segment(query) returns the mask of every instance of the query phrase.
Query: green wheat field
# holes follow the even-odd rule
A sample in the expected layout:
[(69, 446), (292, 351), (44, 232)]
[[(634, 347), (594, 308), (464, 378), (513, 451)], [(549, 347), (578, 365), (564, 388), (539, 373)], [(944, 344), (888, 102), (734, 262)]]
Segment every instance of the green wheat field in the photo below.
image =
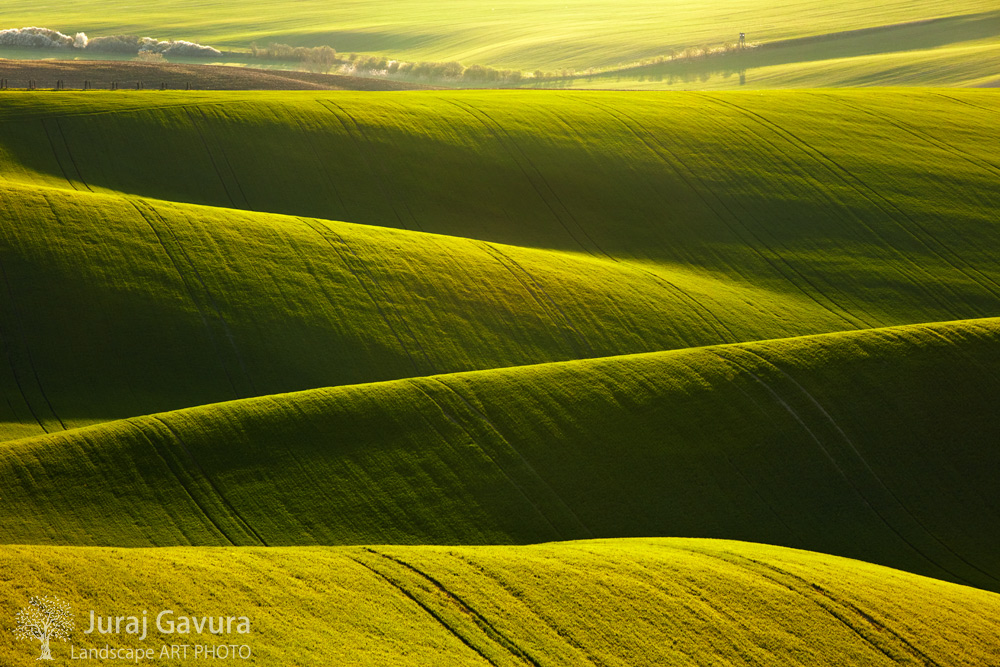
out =
[[(1000, 12), (993, 1), (769, 4), (760, 0), (580, 2), (421, 0), (407, 3), (171, 0), (157, 3), (9, 1), (0, 8), (1, 29), (37, 26), (91, 35), (142, 34), (235, 49), (269, 41), (425, 61), (576, 72), (553, 85), (528, 76), (507, 90), (382, 91), (0, 91), (0, 667), (35, 664), (50, 642), (18, 615), (53, 597), (73, 608), (73, 628), (49, 631), (56, 662), (110, 646), (130, 659), (84, 654), (87, 664), (668, 666), (673, 665), (1000, 665), (1000, 93), (983, 85), (1000, 80)], [(177, 617), (246, 617), (251, 631), (163, 632), (154, 621), (161, 609)], [(92, 617), (143, 618), (149, 633), (87, 631)], [(754, 44), (700, 57), (675, 57), (680, 50), (730, 42), (743, 30)], [(250, 654), (207, 657), (193, 646), (246, 646)]]

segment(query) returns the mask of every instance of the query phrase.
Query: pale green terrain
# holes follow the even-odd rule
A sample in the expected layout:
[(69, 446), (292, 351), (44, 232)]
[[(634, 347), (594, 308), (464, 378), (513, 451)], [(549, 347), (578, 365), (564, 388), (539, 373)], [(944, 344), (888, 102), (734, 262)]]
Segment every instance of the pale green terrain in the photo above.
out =
[[(76, 610), (78, 626), (89, 624), (89, 612), (135, 614), (149, 610), (150, 632), (160, 609), (174, 609), (172, 616), (246, 614), (252, 621), (250, 634), (162, 635), (136, 643), (129, 635), (75, 636), (74, 648), (139, 645), (159, 649), (164, 642), (248, 645), (254, 657), (239, 664), (548, 666), (594, 664), (630, 667), (637, 665), (757, 664), (874, 666), (937, 664), (979, 666), (995, 663), (1000, 656), (995, 638), (1000, 631), (999, 595), (845, 559), (774, 547), (724, 541), (671, 539), (582, 541), (524, 547), (403, 547), (131, 549), (10, 547), (0, 550), (0, 565), (16, 584), (0, 586), (0, 605), (9, 609), (24, 604), (30, 591), (57, 587)], [(31, 645), (0, 633), (0, 652), (17, 657), (13, 665), (35, 664)], [(69, 644), (56, 643), (56, 658), (69, 658)], [(193, 661), (152, 659), (141, 664), (185, 664)]]
[(873, 29), (840, 32), (822, 36), (762, 43), (745, 50), (710, 56), (681, 57), (673, 61), (599, 75), (570, 78), (538, 85), (592, 89), (609, 88), (686, 90), (850, 87), (885, 86), (981, 86), (995, 80), (1000, 69), (1000, 12), (988, 12), (885, 26)]
[[(92, 36), (133, 33), (164, 39), (186, 39), (224, 48), (246, 49), (254, 40), (262, 45), (273, 41), (307, 46), (330, 45), (342, 52), (377, 54), (413, 61), (456, 61), (532, 71), (613, 67), (690, 49), (736, 42), (739, 32), (760, 43), (826, 35), (829, 45), (811, 44), (807, 53), (784, 50), (781, 57), (796, 63), (763, 67), (757, 84), (767, 86), (859, 85), (866, 73), (884, 84), (967, 83), (996, 73), (996, 51), (949, 53), (948, 48), (998, 45), (996, 4), (987, 0), (963, 0), (946, 4), (925, 0), (874, 5), (856, 0), (838, 3), (798, 0), (793, 7), (756, 0), (730, 0), (696, 3), (686, 0), (631, 0), (627, 2), (503, 0), (489, 3), (470, 0), (420, 0), (403, 3), (374, 3), (363, 0), (302, 0), (290, 4), (254, 0), (240, 3), (238, 10), (229, 2), (169, 0), (151, 6), (120, 0), (109, 2), (81, 0), (68, 7), (62, 3), (13, 0), (4, 4), (2, 27), (43, 26), (71, 34), (80, 30)], [(837, 58), (828, 51), (857, 47), (858, 37), (838, 33), (921, 21), (953, 16), (946, 24), (894, 28), (873, 37), (849, 65), (850, 77), (818, 70), (809, 62)], [(717, 68), (745, 68), (744, 63), (728, 61)], [(732, 84), (715, 75), (708, 87)], [(958, 65), (973, 71), (960, 74), (947, 70)]]

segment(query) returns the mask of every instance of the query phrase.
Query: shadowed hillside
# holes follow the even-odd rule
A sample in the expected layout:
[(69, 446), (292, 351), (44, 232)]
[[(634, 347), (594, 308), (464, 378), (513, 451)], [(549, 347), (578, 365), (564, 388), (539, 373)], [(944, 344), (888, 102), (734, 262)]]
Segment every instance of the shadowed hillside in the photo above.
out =
[(1000, 274), (990, 249), (997, 246), (996, 128), (988, 123), (995, 95), (923, 92), (886, 94), (648, 95), (485, 93), (231, 95), (154, 93), (125, 96), (10, 95), (0, 110), (0, 175), (9, 180), (2, 191), (0, 325), (8, 362), (0, 377), (8, 398), (0, 407), (5, 438), (250, 396), (424, 375), (1000, 314)]
[(0, 542), (138, 546), (432, 543), (519, 543), (599, 537), (658, 536), (719, 537), (773, 543), (847, 556), (994, 590), (1000, 589), (998, 511), (992, 473), (1000, 463), (995, 445), (1000, 433), (991, 404), (998, 391), (1000, 320), (925, 325), (507, 369), (327, 389), (193, 408), (8, 443), (0, 452), (0, 498), (6, 514)]

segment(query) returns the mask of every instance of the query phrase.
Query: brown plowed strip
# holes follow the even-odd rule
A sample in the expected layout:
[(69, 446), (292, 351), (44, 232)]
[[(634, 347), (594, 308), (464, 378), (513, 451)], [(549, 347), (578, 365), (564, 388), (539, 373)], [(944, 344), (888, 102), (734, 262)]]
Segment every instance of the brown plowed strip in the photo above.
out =
[(223, 90), (403, 90), (432, 88), (424, 85), (379, 79), (283, 70), (266, 70), (232, 66), (124, 61), (77, 61), (0, 59), (0, 79), (6, 79), (9, 88), (28, 88), (28, 81), (34, 81), (37, 89), (53, 89), (60, 80), (66, 89), (82, 89), (86, 80), (93, 89), (109, 89), (114, 82), (121, 89), (135, 89), (140, 82), (145, 89), (158, 89), (162, 86), (168, 89)]

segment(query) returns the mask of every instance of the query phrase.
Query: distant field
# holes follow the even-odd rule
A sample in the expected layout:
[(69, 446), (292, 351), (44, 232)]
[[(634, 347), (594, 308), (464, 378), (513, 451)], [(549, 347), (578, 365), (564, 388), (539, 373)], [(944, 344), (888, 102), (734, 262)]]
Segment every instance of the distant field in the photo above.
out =
[(811, 88), (877, 86), (977, 86), (995, 79), (1000, 68), (1000, 11), (925, 21), (766, 43), (757, 48), (706, 57), (693, 57), (601, 75), (572, 78), (538, 85), (599, 89), (616, 88), (659, 90), (761, 88)]
[[(239, 664), (278, 665), (383, 665), (562, 666), (596, 664), (619, 667), (719, 664), (845, 665), (861, 667), (924, 664), (977, 667), (996, 663), (1000, 615), (999, 595), (831, 556), (727, 541), (669, 539), (588, 541), (521, 547), (393, 547), (355, 548), (129, 549), (0, 547), (0, 568), (16, 584), (0, 586), (0, 603), (6, 610), (21, 607), (33, 591), (56, 589), (77, 610), (77, 625), (88, 624), (91, 608), (98, 614), (150, 612), (150, 639), (143, 643), (128, 635), (112, 636), (112, 646), (159, 646), (164, 642), (248, 645), (254, 657)], [(174, 609), (173, 619), (185, 614), (247, 614), (252, 622), (249, 635), (157, 635), (153, 616), (161, 609)], [(0, 633), (0, 650), (14, 666), (34, 664), (31, 645)], [(104, 645), (104, 638), (75, 634), (73, 650)], [(69, 659), (69, 644), (53, 643), (54, 658)], [(178, 661), (152, 659), (141, 664), (176, 665)], [(111, 596), (105, 582), (116, 582)]]
[(626, 2), (505, 0), (486, 3), (475, 0), (419, 0), (403, 3), (373, 3), (366, 0), (301, 0), (292, 4), (255, 0), (240, 3), (169, 0), (148, 7), (126, 0), (80, 0), (71, 4), (28, 0), (12, 0), (4, 4), (2, 28), (38, 25), (68, 33), (82, 31), (94, 36), (133, 32), (158, 38), (186, 39), (216, 46), (246, 48), (253, 42), (275, 41), (307, 46), (330, 45), (340, 51), (374, 53), (413, 60), (450, 60), (531, 70), (542, 69), (605, 67), (666, 54), (674, 50), (736, 41), (739, 32), (746, 32), (752, 41), (773, 41), (939, 17), (997, 11), (993, 0), (957, 0), (946, 5), (930, 0), (875, 4), (853, 0), (838, 3), (799, 0), (791, 7), (762, 0), (726, 0), (708, 3), (685, 0), (630, 0)]
[(58, 81), (64, 89), (110, 89), (113, 83), (120, 89), (146, 89), (155, 90), (159, 88), (187, 90), (401, 90), (425, 87), (420, 85), (387, 80), (315, 73), (218, 66), (201, 64), (151, 63), (120, 61), (68, 61), (0, 59), (0, 79), (5, 79), (9, 88), (29, 88), (29, 81), (37, 89), (55, 89)]

